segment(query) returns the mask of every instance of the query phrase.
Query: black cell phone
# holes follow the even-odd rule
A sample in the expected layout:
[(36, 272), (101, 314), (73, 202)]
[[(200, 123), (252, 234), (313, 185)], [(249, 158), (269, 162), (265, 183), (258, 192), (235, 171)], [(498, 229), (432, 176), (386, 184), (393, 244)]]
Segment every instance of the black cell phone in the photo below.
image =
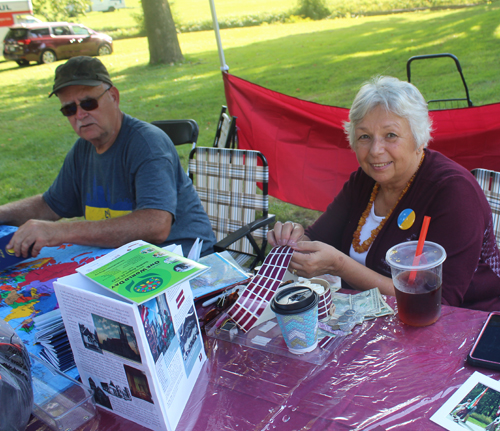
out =
[(500, 312), (492, 312), (489, 315), (476, 341), (467, 357), (467, 362), (472, 365), (496, 370), (500, 370)]

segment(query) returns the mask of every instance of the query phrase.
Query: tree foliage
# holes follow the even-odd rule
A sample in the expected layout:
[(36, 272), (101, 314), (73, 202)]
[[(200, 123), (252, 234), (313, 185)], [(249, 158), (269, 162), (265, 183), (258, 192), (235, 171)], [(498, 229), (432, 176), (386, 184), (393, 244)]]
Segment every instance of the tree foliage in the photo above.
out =
[(91, 4), (90, 0), (32, 0), (33, 10), (34, 14), (43, 16), (48, 21), (63, 21), (70, 17), (73, 17), (80, 14), (85, 14)]
[(298, 5), (294, 13), (294, 14), (315, 20), (320, 20), (328, 17), (331, 13), (326, 5), (324, 0), (298, 0)]

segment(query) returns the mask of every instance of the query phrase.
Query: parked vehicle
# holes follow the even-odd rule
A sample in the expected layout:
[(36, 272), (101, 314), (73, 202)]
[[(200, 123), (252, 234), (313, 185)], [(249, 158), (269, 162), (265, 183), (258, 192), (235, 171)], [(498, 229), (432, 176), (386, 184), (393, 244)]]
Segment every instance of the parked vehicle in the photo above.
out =
[(117, 10), (115, 9), (125, 8), (125, 0), (92, 0), (90, 8), (91, 8), (91, 11), (95, 11), (110, 12)]
[(20, 23), (19, 18), (25, 15), (31, 15), (33, 11), (31, 0), (0, 0), (0, 49), (3, 53), (4, 46), (3, 45), (3, 40), (9, 29), (9, 27), (15, 24)]
[(45, 22), (37, 18), (32, 15), (16, 15), (15, 18), (15, 23), (18, 24), (33, 24), (42, 23)]
[(91, 56), (100, 55), (107, 55), (113, 53), (112, 37), (96, 32), (80, 24), (61, 22), (48, 22), (50, 23), (26, 24), (12, 25), (4, 40), (4, 47), (3, 54), (5, 59), (16, 61), (19, 66), (27, 66), (32, 61), (47, 64), (58, 60), (80, 55), (87, 55)]

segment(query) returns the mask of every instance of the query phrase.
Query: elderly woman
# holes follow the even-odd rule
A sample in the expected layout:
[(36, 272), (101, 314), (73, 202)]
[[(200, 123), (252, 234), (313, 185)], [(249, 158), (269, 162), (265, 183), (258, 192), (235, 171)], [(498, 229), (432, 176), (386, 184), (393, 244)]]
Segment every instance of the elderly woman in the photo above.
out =
[[(268, 236), (271, 245), (290, 245), (295, 251), (289, 269), (300, 276), (310, 277), (328, 273), (340, 276), (344, 284), (361, 291), (378, 286), (382, 294), (395, 295), (390, 269), (385, 260), (386, 251), (395, 244), (418, 239), (424, 216), (431, 216), (427, 239), (443, 246), (448, 254), (443, 266), (443, 281), (442, 302), (449, 305), (485, 310), (500, 310), (500, 256), (495, 240), (490, 207), (476, 180), (467, 170), (439, 153), (426, 148), (430, 138), (431, 124), (426, 103), (419, 91), (412, 84), (389, 77), (377, 77), (362, 87), (354, 100), (345, 129), (360, 166), (350, 177), (339, 194), (315, 223), (304, 231), (302, 226), (293, 222), (277, 223)], [(415, 222), (401, 223), (406, 209), (415, 213)]]

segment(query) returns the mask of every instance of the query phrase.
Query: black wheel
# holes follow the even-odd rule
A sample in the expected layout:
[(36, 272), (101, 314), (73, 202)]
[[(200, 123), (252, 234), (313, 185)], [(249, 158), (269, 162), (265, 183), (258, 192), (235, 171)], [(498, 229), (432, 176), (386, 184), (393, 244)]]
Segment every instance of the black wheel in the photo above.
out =
[(111, 6), (108, 8), (108, 12), (114, 12), (115, 11), (115, 7)]
[(110, 55), (112, 51), (111, 46), (107, 44), (103, 44), (99, 47), (98, 52), (98, 54), (99, 56)]
[(57, 61), (57, 57), (54, 51), (47, 49), (42, 52), (40, 58), (40, 63), (43, 64), (49, 64), (54, 62)]
[(20, 67), (24, 67), (29, 66), (29, 61), (28, 61), (24, 59), (20, 60), (17, 60), (16, 62)]

